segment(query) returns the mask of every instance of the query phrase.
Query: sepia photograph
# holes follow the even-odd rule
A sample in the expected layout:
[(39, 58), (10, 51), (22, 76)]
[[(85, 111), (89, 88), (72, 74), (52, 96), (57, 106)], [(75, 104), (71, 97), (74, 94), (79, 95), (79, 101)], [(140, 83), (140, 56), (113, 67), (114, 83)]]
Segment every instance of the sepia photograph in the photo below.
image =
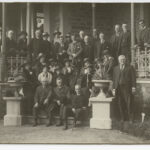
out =
[(85, 2), (46, 2), (42, 1), (34, 2), (6, 2), (1, 1), (0, 4), (0, 144), (82, 144), (91, 145), (114, 144), (118, 145), (127, 144), (133, 145), (150, 144), (150, 3), (126, 2)]

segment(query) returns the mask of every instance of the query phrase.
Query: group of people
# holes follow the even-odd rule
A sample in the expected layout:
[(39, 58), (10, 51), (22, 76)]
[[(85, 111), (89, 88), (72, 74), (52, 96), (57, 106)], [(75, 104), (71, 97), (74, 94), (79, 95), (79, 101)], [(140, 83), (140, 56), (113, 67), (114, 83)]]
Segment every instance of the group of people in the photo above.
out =
[[(48, 40), (49, 36), (48, 32), (41, 33), (40, 29), (35, 31), (35, 36), (27, 46), (27, 32), (22, 31), (19, 36), (18, 43), (13, 38), (14, 33), (12, 30), (8, 31), (6, 42), (6, 56), (9, 57), (18, 55), (26, 57), (28, 61), (23, 64), (23, 75), (27, 82), (24, 85), (23, 92), (29, 104), (26, 108), (27, 110), (32, 111), (33, 106), (34, 126), (38, 125), (38, 115), (41, 109), (45, 110), (47, 113), (49, 121), (47, 125), (48, 126), (52, 125), (54, 113), (56, 109), (59, 110), (59, 114), (60, 118), (58, 126), (65, 124), (64, 125), (64, 129), (68, 128), (67, 118), (70, 115), (74, 116), (74, 126), (76, 126), (76, 120), (86, 120), (90, 114), (89, 107), (89, 98), (97, 95), (99, 91), (92, 83), (92, 79), (105, 79), (112, 80), (113, 84), (108, 91), (107, 96), (115, 96), (117, 100), (119, 114), (122, 121), (126, 121), (131, 120), (131, 118), (134, 95), (136, 88), (136, 77), (134, 69), (130, 64), (131, 50), (130, 46), (131, 44), (131, 37), (130, 33), (127, 29), (127, 24), (122, 24), (122, 31), (118, 23), (115, 27), (115, 32), (109, 41), (105, 40), (105, 35), (102, 31), (98, 34), (96, 29), (93, 30), (93, 36), (86, 35), (83, 30), (78, 33), (80, 34), (66, 34), (64, 38), (60, 31), (54, 31), (54, 38), (51, 42)], [(139, 45), (142, 46), (148, 44), (150, 39), (149, 37), (150, 33), (149, 29), (146, 27), (143, 20), (139, 21), (139, 26), (141, 31), (139, 39)]]

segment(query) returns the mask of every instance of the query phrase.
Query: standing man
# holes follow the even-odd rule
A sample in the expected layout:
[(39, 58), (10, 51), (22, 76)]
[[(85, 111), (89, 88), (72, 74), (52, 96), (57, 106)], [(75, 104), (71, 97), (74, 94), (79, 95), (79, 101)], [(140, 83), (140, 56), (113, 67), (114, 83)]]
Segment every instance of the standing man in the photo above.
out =
[(126, 64), (126, 57), (123, 55), (121, 55), (118, 57), (119, 65), (114, 68), (113, 77), (113, 95), (116, 97), (118, 104), (120, 116), (121, 121), (128, 121), (132, 119), (133, 109), (133, 94), (135, 93), (136, 89), (136, 79), (135, 72), (133, 67)]
[(150, 29), (147, 27), (146, 26), (144, 20), (140, 20), (139, 23), (139, 31), (140, 29), (139, 38), (139, 42), (138, 40), (139, 47), (140, 45), (143, 49), (145, 45), (146, 47), (149, 43), (150, 45)]
[(31, 55), (32, 53), (32, 57), (33, 59), (38, 58), (36, 57), (40, 54), (38, 53), (42, 53), (42, 48), (43, 44), (42, 46), (43, 41), (41, 37), (41, 30), (37, 29), (35, 32), (35, 38), (32, 39), (28, 46), (28, 48)]
[(81, 46), (84, 42), (84, 39), (85, 33), (82, 29), (79, 33), (79, 41), (81, 44)]
[(90, 61), (91, 63), (93, 61), (94, 57), (93, 49), (93, 45), (91, 43), (88, 35), (87, 34), (84, 38), (83, 49), (83, 59), (86, 58), (88, 58)]
[(28, 53), (27, 48), (27, 33), (25, 31), (21, 31), (21, 33), (19, 35), (18, 43), (17, 44), (17, 48), (19, 52), (20, 56), (26, 57)]
[(48, 119), (48, 123), (47, 126), (53, 125), (52, 124), (52, 112), (54, 108), (54, 104), (52, 100), (52, 90), (51, 86), (49, 86), (46, 78), (42, 78), (40, 82), (41, 82), (41, 85), (37, 87), (34, 99), (35, 103), (33, 107), (33, 110), (34, 122), (33, 126), (37, 126), (38, 124), (38, 115), (40, 111), (41, 110), (43, 109), (47, 114)]
[(50, 35), (46, 32), (45, 31), (42, 35), (43, 42), (42, 43), (42, 53), (46, 56), (46, 60), (50, 59), (53, 55), (52, 52), (52, 45), (50, 41), (48, 40), (49, 36)]
[(83, 50), (80, 42), (77, 41), (77, 35), (76, 34), (72, 34), (71, 37), (72, 43), (70, 43), (68, 48), (67, 52), (69, 56), (69, 58), (72, 62), (72, 64), (76, 66), (81, 67), (80, 65), (81, 65), (82, 56), (82, 52)]
[(70, 102), (70, 91), (68, 87), (63, 84), (63, 79), (60, 77), (59, 76), (56, 80), (56, 87), (54, 89), (54, 100), (57, 104), (57, 107), (58, 105), (60, 112), (59, 110), (60, 117), (59, 124), (58, 122), (57, 126), (62, 126), (64, 122), (64, 129), (65, 131), (68, 127), (67, 119), (68, 115), (68, 111)]
[(99, 39), (95, 44), (94, 57), (95, 58), (101, 58), (99, 59), (103, 58), (103, 51), (109, 48), (109, 44), (108, 43), (105, 39), (105, 37), (104, 33), (101, 32), (99, 35)]
[(17, 53), (17, 44), (15, 40), (14, 39), (14, 31), (13, 30), (9, 30), (7, 34), (6, 41), (6, 56), (12, 57), (11, 56), (15, 57)]
[(111, 49), (112, 53), (111, 51), (113, 57), (114, 57), (116, 64), (117, 62), (117, 60), (121, 50), (121, 43), (122, 35), (120, 31), (120, 26), (121, 25), (117, 24), (115, 26), (115, 32), (112, 36), (110, 40)]
[(128, 32), (128, 28), (127, 24), (122, 24), (122, 31), (123, 29), (122, 35), (121, 46), (121, 50), (120, 55), (125, 55), (128, 62), (132, 61), (131, 60), (131, 34), (129, 30)]

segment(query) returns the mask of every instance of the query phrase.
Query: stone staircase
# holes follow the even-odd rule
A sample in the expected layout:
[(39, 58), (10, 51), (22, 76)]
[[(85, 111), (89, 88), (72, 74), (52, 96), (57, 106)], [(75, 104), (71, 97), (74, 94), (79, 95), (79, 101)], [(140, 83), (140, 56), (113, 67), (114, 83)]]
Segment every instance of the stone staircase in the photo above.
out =
[[(33, 124), (34, 120), (33, 116), (23, 116), (22, 121), (23, 125), (28, 124)], [(39, 124), (46, 124), (48, 121), (47, 117), (44, 115), (40, 115), (38, 121)], [(55, 116), (53, 119), (53, 123), (56, 124), (59, 122), (59, 116)], [(68, 117), (68, 124), (71, 125), (73, 124), (73, 117)], [(86, 120), (85, 125), (89, 125), (89, 121), (87, 121)]]

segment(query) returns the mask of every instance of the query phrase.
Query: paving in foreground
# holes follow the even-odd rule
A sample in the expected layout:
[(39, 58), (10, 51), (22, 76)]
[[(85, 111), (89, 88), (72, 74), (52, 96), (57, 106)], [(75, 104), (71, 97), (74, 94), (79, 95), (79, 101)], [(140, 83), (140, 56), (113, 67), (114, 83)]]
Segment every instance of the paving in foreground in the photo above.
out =
[(0, 143), (68, 143), (80, 143), (89, 144), (87, 143), (96, 144), (140, 144), (149, 143), (150, 141), (147, 141), (141, 138), (135, 137), (121, 132), (117, 130), (105, 130), (91, 129), (88, 127), (80, 127), (73, 129), (71, 127), (67, 130), (63, 132), (62, 127), (58, 127), (54, 126), (50, 127), (46, 127), (42, 125), (35, 127), (30, 126), (32, 125), (27, 125), (20, 127), (4, 127), (2, 121), (0, 121)]

